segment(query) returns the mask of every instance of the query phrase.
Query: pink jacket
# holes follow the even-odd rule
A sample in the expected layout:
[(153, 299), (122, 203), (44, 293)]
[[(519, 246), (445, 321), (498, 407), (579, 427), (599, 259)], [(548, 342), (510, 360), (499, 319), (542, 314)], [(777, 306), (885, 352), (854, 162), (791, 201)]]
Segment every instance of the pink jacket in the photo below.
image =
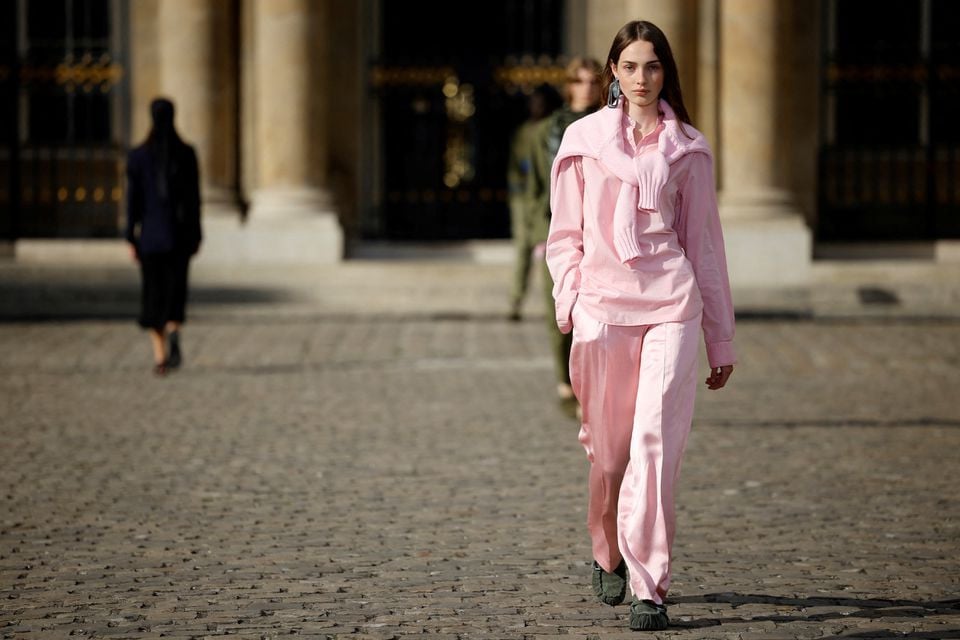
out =
[(734, 364), (734, 314), (715, 190), (711, 152), (702, 134), (688, 124), (683, 126), (690, 138), (681, 131), (672, 108), (661, 99), (662, 122), (655, 132), (633, 147), (629, 121), (623, 109), (604, 108), (576, 122), (567, 129), (552, 168), (551, 193), (552, 216), (546, 251), (547, 264), (554, 281), (557, 325), (564, 334), (572, 329), (571, 311), (576, 303), (595, 320), (614, 325), (645, 325), (688, 320), (700, 313), (710, 367)]

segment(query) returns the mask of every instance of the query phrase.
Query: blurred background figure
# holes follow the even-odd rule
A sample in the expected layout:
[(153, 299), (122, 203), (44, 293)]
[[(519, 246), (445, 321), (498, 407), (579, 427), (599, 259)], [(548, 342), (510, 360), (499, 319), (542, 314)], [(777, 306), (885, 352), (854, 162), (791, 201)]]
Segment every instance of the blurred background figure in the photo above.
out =
[(543, 230), (536, 240), (540, 247), (535, 253), (543, 275), (543, 290), (546, 318), (555, 364), (558, 397), (565, 402), (573, 401), (573, 392), (570, 384), (569, 363), (572, 336), (560, 333), (555, 321), (553, 282), (546, 265), (543, 251), (550, 219), (550, 171), (565, 130), (573, 122), (595, 111), (599, 107), (601, 66), (596, 60), (586, 57), (574, 57), (567, 66), (564, 92), (565, 104), (537, 126), (533, 136), (531, 158), (532, 162), (528, 193), (532, 209), (530, 216), (539, 219), (538, 228)]
[(529, 118), (520, 125), (512, 140), (507, 170), (507, 177), (512, 234), (516, 257), (509, 318), (517, 322), (521, 317), (521, 310), (528, 288), (533, 248), (546, 240), (548, 220), (537, 209), (530, 185), (530, 176), (535, 135), (539, 123), (554, 112), (560, 100), (556, 91), (549, 85), (544, 84), (537, 87), (530, 96), (528, 102)]
[(174, 106), (171, 101), (160, 98), (151, 102), (152, 127), (146, 141), (128, 154), (127, 221), (126, 236), (132, 258), (140, 264), (142, 284), (139, 325), (149, 331), (154, 359), (154, 372), (160, 376), (181, 365), (180, 331), (185, 319), (189, 261), (198, 251), (201, 241), (199, 175), (197, 158), (193, 148), (182, 141), (174, 127)]

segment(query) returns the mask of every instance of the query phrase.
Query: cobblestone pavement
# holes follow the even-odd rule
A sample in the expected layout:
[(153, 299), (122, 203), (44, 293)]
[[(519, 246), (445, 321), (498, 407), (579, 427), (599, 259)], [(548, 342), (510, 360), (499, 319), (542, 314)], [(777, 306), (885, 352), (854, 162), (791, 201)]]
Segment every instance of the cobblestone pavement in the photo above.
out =
[(960, 501), (956, 490), (960, 444), (960, 320), (898, 319), (740, 322), (737, 338), (742, 360), (728, 390), (702, 393), (682, 477), (670, 630), (656, 634), (629, 633), (627, 606), (604, 607), (590, 596), (590, 552), (585, 530), (585, 459), (576, 440), (576, 426), (552, 400), (552, 377), (541, 318), (516, 323), (466, 314), (220, 313), (206, 309), (186, 328), (184, 369), (163, 380), (150, 375), (147, 339), (129, 322), (109, 319), (0, 324), (0, 481), (0, 638), (302, 637), (383, 639), (416, 635), (449, 639), (629, 638), (960, 638)]

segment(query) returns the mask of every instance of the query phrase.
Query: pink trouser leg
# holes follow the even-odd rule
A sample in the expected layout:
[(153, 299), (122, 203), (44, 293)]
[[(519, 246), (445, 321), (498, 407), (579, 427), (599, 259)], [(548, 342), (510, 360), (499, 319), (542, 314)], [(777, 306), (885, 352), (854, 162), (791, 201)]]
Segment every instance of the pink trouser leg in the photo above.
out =
[(671, 553), (675, 529), (674, 496), (684, 450), (691, 426), (696, 388), (696, 372), (700, 326), (699, 316), (695, 320), (651, 326), (644, 336), (630, 450), (630, 458), (620, 490), (618, 523), (619, 545), (631, 574), (631, 589), (636, 597), (661, 603), (669, 588)]
[(580, 440), (590, 461), (589, 502), (587, 509), (587, 526), (593, 546), (593, 557), (605, 571), (612, 572), (620, 563), (622, 557), (617, 542), (617, 505), (621, 482), (630, 458), (630, 435), (633, 429), (633, 420), (641, 345), (646, 327), (618, 327), (598, 322), (574, 306), (573, 327), (573, 346), (570, 351), (570, 381), (583, 413), (583, 420), (580, 429)]
[(674, 491), (693, 414), (700, 321), (699, 317), (686, 322), (630, 327), (606, 325), (575, 309), (573, 350), (571, 356), (571, 378), (584, 415), (580, 438), (590, 461), (588, 525), (595, 559), (607, 571), (612, 571), (623, 557), (631, 574), (631, 590), (637, 598), (662, 602), (670, 582), (670, 554), (674, 533)]
[(621, 483), (629, 461), (631, 436), (638, 378), (638, 366), (643, 334), (647, 327), (618, 327), (595, 321), (575, 306), (573, 338), (570, 363), (571, 383), (576, 397), (580, 403), (583, 417), (579, 438), (591, 463), (588, 482), (589, 496), (587, 524), (592, 541), (593, 557), (606, 572), (613, 572), (622, 559), (617, 540), (617, 510)]

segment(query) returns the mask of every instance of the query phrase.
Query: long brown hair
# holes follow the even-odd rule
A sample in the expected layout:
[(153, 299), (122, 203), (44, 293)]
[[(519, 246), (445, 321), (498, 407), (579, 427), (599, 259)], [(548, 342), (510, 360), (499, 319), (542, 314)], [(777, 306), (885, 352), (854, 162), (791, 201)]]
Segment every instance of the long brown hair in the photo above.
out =
[(618, 31), (611, 45), (606, 63), (603, 68), (601, 83), (601, 106), (605, 106), (610, 86), (615, 78), (610, 66), (618, 64), (621, 53), (627, 46), (639, 40), (650, 42), (664, 69), (664, 82), (660, 97), (666, 101), (674, 111), (679, 121), (694, 126), (683, 102), (677, 66), (670, 45), (663, 31), (651, 22), (645, 21), (633, 21), (626, 24)]

